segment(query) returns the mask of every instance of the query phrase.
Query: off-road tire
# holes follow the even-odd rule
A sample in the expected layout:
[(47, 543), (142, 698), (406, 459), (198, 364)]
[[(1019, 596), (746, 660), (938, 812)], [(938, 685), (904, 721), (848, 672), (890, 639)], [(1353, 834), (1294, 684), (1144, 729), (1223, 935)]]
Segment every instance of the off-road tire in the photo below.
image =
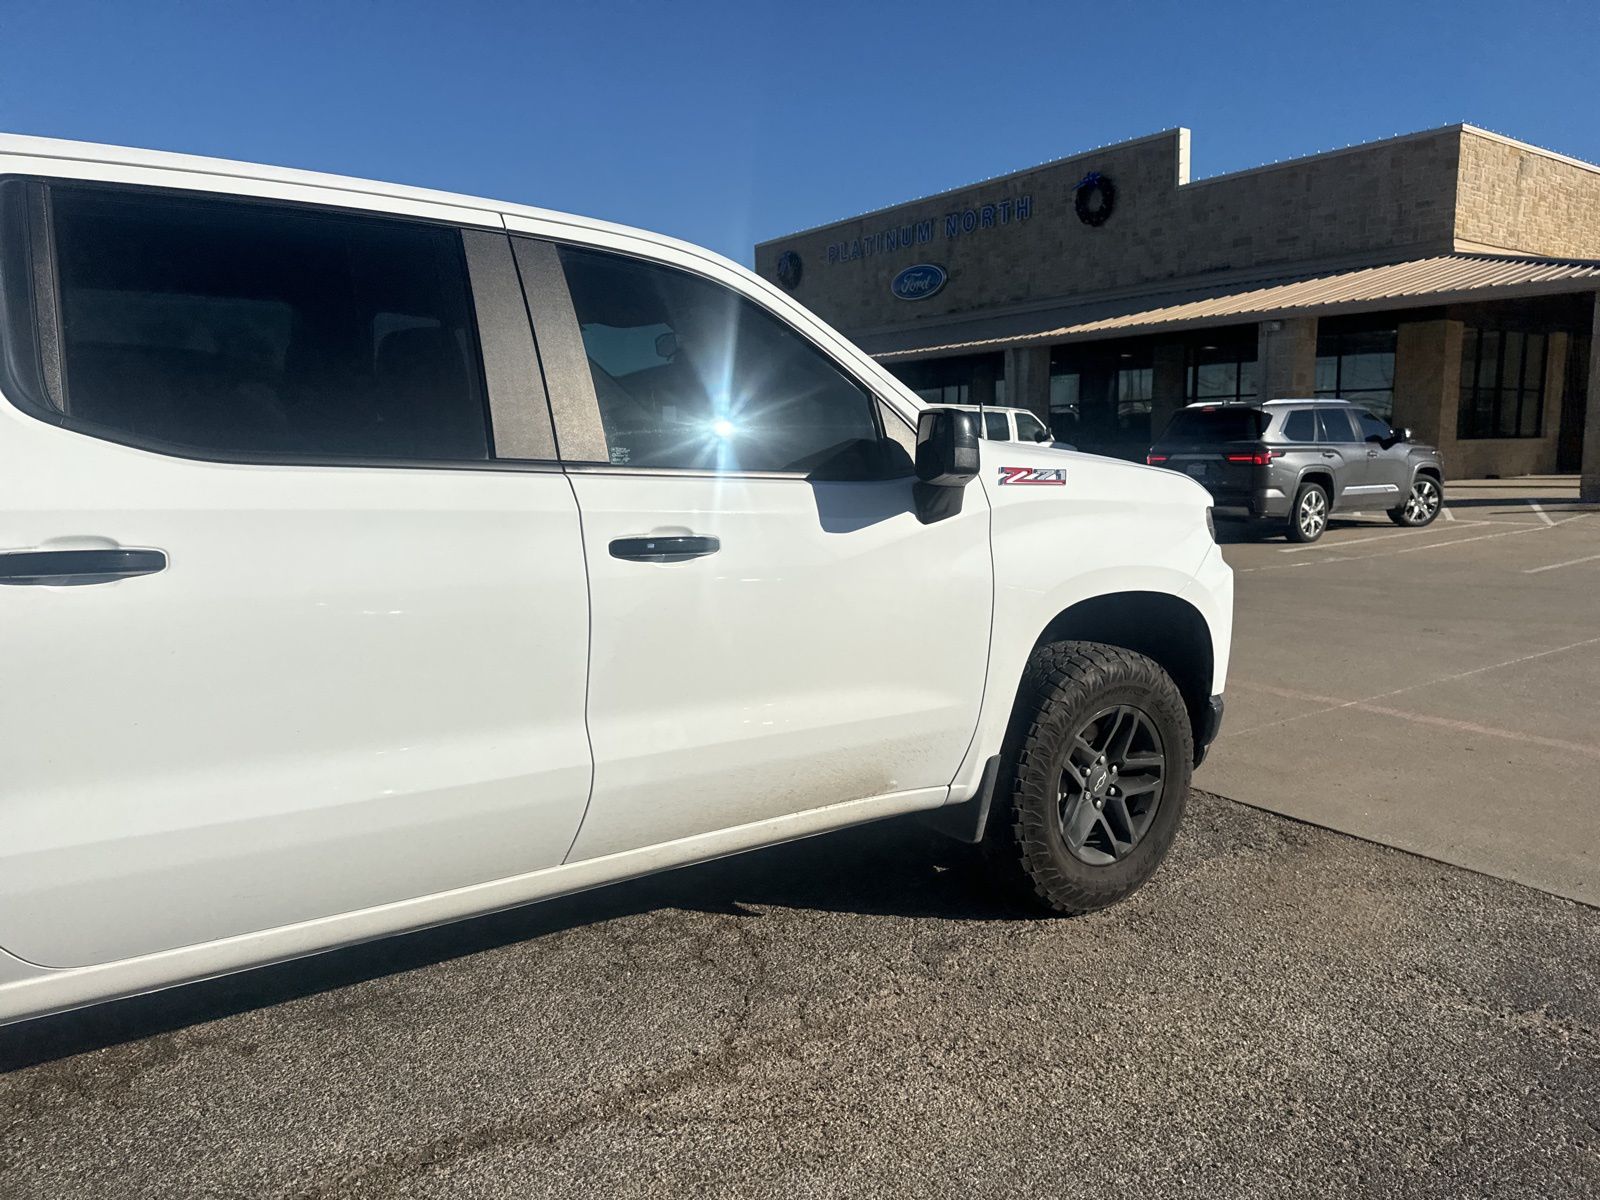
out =
[[(994, 805), (984, 839), (984, 853), (998, 881), (1018, 899), (1070, 916), (1101, 909), (1127, 897), (1151, 877), (1169, 851), (1187, 801), (1193, 758), (1192, 730), (1183, 698), (1167, 673), (1151, 659), (1123, 648), (1093, 642), (1065, 641), (1038, 647), (1027, 665), (1002, 754)], [(1165, 760), (1163, 790), (1148, 828), (1126, 857), (1102, 866), (1082, 862), (1068, 847), (1061, 823), (1060, 780), (1071, 737), (1096, 713), (1117, 704), (1138, 707), (1159, 734)]]
[[(1327, 491), (1320, 484), (1307, 482), (1297, 490), (1287, 523), (1286, 534), (1288, 540), (1298, 543), (1309, 543), (1317, 541), (1326, 530), (1331, 507), (1331, 502)], [(1309, 519), (1306, 511), (1309, 506), (1318, 517), (1313, 521)]]

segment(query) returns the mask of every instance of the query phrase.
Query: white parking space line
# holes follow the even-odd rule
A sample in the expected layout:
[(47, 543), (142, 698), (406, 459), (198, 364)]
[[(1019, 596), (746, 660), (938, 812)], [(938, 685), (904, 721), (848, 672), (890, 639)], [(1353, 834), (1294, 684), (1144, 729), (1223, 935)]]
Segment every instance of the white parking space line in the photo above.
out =
[[(1312, 551), (1336, 551), (1349, 546), (1401, 537), (1409, 537), (1436, 531), (1424, 528), (1353, 538), (1331, 542), (1321, 542), (1314, 544), (1279, 548), (1279, 553), (1290, 554)], [(1460, 523), (1465, 527), (1490, 523), (1486, 521), (1472, 521)]]
[[(1477, 675), (1600, 644), (1600, 635), (1515, 658), (1462, 671), (1355, 700), (1342, 701), (1329, 697), (1240, 680), (1231, 680), (1230, 685), (1271, 695), (1325, 704), (1326, 707), (1233, 731), (1232, 736), (1242, 736), (1347, 708), (1369, 708), (1377, 701), (1385, 700), (1422, 688), (1430, 688)], [(1426, 723), (1440, 723), (1446, 719), (1423, 718)], [(1600, 756), (1600, 748), (1589, 747), (1584, 750)], [(1579, 744), (1563, 743), (1568, 748)], [(1484, 731), (1493, 732), (1489, 727), (1481, 727)]]
[(1596, 554), (1565, 561), (1527, 569), (1522, 572), (1528, 574), (1539, 573), (1585, 563), (1600, 561), (1600, 554)]
[(1476, 535), (1470, 537), (1431, 543), (1427, 545), (1411, 547), (1359, 557), (1385, 557), (1483, 540), (1487, 540), (1533, 532), (1541, 532), (1553, 526), (1530, 526), (1511, 529), (1496, 533)]
[[(1331, 562), (1346, 562), (1395, 556), (1455, 546), (1466, 543), (1546, 531), (1593, 514), (1582, 513), (1552, 521), (1547, 525), (1522, 525), (1499, 532), (1433, 542), (1423, 545), (1359, 554), (1340, 555), (1331, 553), (1299, 562), (1270, 564), (1254, 567), (1235, 568), (1235, 574), (1250, 573)], [(1504, 524), (1501, 522), (1458, 522), (1466, 529), (1475, 524)], [(1329, 549), (1335, 552), (1343, 548), (1341, 544), (1332, 544)]]
[(1530, 499), (1527, 503), (1546, 525), (1553, 525), (1556, 523), (1552, 519), (1544, 510), (1538, 502)]
[(1446, 506), (1442, 510), (1442, 515), (1447, 522), (1454, 522), (1457, 520), (1450, 508)]
[[(1415, 723), (1564, 750), (1600, 760), (1600, 746), (1580, 743), (1444, 717), (1395, 709), (1361, 700), (1343, 702), (1333, 701), (1328, 697), (1251, 683), (1238, 683), (1245, 689), (1286, 698), (1329, 703), (1331, 706), (1303, 716), (1319, 715), (1346, 708), (1405, 720)], [(1256, 726), (1238, 732), (1249, 733), (1269, 726)]]

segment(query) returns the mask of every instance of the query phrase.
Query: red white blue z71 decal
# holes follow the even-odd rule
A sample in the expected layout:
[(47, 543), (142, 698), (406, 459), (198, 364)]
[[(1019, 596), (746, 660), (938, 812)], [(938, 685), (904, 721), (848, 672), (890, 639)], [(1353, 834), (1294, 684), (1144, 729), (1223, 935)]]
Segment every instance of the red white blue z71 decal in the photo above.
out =
[(999, 484), (1004, 485), (1012, 484), (1062, 486), (1066, 484), (1066, 469), (1057, 468), (1011, 467), (1001, 466), (999, 470)]

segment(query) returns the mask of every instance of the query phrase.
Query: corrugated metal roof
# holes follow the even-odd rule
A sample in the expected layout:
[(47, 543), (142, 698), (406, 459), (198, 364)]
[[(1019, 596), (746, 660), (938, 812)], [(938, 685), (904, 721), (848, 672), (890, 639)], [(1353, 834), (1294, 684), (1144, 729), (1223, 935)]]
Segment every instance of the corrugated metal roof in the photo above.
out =
[[(1074, 310), (1055, 310), (1043, 318), (1058, 322), (1069, 313), (1080, 318), (1048, 328), (1026, 328), (1027, 318), (1014, 318), (1004, 335), (926, 345), (886, 346), (877, 357), (893, 359), (956, 351), (969, 352), (1040, 343), (1091, 339), (1114, 334), (1151, 333), (1174, 327), (1217, 324), (1282, 316), (1313, 315), (1331, 309), (1410, 307), (1600, 289), (1600, 262), (1455, 254), (1369, 267), (1252, 282), (1203, 292), (1189, 291), (1153, 308), (1150, 295), (1081, 306)], [(918, 338), (931, 340), (938, 335), (931, 329)]]

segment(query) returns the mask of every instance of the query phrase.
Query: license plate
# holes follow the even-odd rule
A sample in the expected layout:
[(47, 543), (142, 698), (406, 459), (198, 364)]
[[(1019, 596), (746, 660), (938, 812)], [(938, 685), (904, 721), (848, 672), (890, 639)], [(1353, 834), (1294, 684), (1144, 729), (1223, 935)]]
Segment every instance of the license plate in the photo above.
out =
[(1206, 478), (1208, 473), (1208, 466), (1205, 464), (1193, 464), (1186, 467), (1186, 471), (1191, 477), (1202, 480)]

